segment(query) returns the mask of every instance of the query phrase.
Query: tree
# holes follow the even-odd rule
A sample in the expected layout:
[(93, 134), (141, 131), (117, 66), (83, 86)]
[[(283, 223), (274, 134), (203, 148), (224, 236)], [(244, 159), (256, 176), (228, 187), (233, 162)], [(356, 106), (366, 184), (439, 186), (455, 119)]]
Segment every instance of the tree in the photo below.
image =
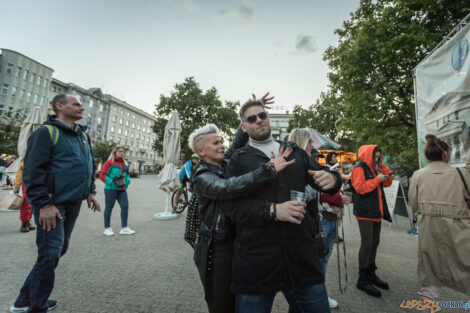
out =
[(339, 37), (338, 47), (329, 47), (323, 55), (331, 70), (329, 77), (331, 92), (336, 95), (344, 110), (344, 117), (339, 124), (340, 130), (349, 132), (358, 145), (369, 143), (379, 144), (386, 152), (396, 158), (405, 174), (410, 175), (418, 166), (412, 70), (469, 12), (470, 4), (467, 0), (361, 0), (358, 8), (336, 33)]
[(0, 154), (11, 154), (15, 155), (19, 152), (17, 152), (18, 139), (20, 132), (22, 124), (25, 118), (25, 115), (19, 111), (15, 112), (10, 111), (5, 113), (0, 120)]
[(298, 105), (294, 107), (293, 117), (289, 122), (288, 132), (295, 128), (313, 128), (323, 135), (341, 144), (345, 150), (350, 150), (355, 148), (347, 132), (341, 130), (339, 126), (344, 117), (343, 108), (337, 97), (330, 92), (326, 93), (322, 92), (314, 104), (310, 105), (308, 109), (305, 109)]
[(214, 123), (224, 135), (230, 138), (233, 136), (239, 122), (236, 110), (239, 105), (239, 102), (228, 102), (222, 103), (215, 87), (210, 88), (204, 93), (193, 77), (189, 77), (182, 83), (174, 85), (175, 90), (168, 96), (160, 95), (160, 101), (155, 107), (155, 114), (159, 117), (154, 126), (154, 131), (157, 135), (159, 141), (153, 144), (155, 148), (161, 148), (165, 124), (173, 110), (178, 111), (182, 128), (181, 139), (182, 150), (187, 158), (192, 153), (188, 146), (188, 137), (192, 131), (209, 123)]
[(97, 161), (103, 163), (107, 160), (112, 151), (116, 145), (117, 144), (111, 141), (107, 142), (108, 141), (104, 141), (102, 142), (95, 142), (93, 146), (93, 154), (96, 162)]

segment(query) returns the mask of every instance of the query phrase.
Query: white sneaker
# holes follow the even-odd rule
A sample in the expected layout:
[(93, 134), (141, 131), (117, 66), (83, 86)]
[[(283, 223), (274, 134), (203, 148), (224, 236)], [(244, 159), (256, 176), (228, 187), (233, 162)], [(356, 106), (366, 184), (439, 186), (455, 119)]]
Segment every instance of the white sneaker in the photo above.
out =
[(338, 302), (335, 300), (328, 297), (329, 307), (329, 308), (333, 309), (338, 307)]
[(135, 233), (136, 232), (128, 227), (124, 227), (126, 228), (122, 228), (120, 232), (119, 233), (119, 234), (124, 235), (131, 235)]
[(106, 228), (104, 232), (104, 235), (111, 236), (115, 235), (114, 234), (114, 233), (111, 227), (107, 228)]

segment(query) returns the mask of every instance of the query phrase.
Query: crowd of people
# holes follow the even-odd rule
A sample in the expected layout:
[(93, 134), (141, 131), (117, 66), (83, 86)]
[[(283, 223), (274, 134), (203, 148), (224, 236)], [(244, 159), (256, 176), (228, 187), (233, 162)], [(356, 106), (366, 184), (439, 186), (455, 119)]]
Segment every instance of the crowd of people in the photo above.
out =
[[(320, 154), (314, 147), (307, 129), (294, 129), (286, 142), (273, 139), (267, 107), (272, 99), (265, 97), (251, 99), (242, 105), (239, 112), (240, 126), (230, 146), (226, 152), (217, 125), (209, 124), (193, 131), (188, 140), (189, 146), (194, 153), (182, 169), (181, 185), (191, 181), (195, 206), (191, 218), (198, 219), (194, 246), (194, 260), (202, 283), (204, 295), (210, 313), (270, 312), (277, 293), (282, 292), (289, 305), (289, 312), (329, 312), (340, 304), (329, 296), (325, 284), (328, 263), (334, 244), (343, 241), (337, 232), (342, 222), (343, 206), (352, 203), (361, 238), (359, 253), (357, 289), (371, 296), (381, 297), (381, 291), (392, 288), (377, 275), (377, 258), (382, 220), (392, 221), (385, 199), (384, 187), (391, 186), (394, 174), (385, 164), (383, 151), (375, 144), (361, 146), (358, 153), (360, 161), (353, 169), (349, 181), (345, 181), (338, 170), (338, 155), (334, 152), (326, 154), (326, 167), (317, 162)], [(90, 210), (100, 211), (100, 205), (96, 199), (95, 164), (86, 128), (75, 123), (82, 118), (84, 108), (74, 95), (60, 94), (53, 99), (52, 106), (55, 114), (29, 137), (27, 151), (16, 177), (15, 192), (24, 194), (26, 206), (21, 210), (22, 232), (34, 229), (30, 221), (33, 216), (36, 224), (37, 259), (9, 312), (46, 312), (57, 307), (57, 301), (48, 299), (54, 287), (55, 271), (61, 257), (66, 253), (82, 201), (86, 199)], [(466, 256), (470, 255), (470, 217), (469, 168), (456, 169), (449, 165), (450, 149), (448, 144), (429, 134), (426, 138), (425, 155), (431, 164), (416, 172), (411, 179), (409, 194), (410, 205), (417, 217), (419, 230), (418, 275), (422, 287), (418, 294), (426, 301), (438, 301), (442, 285), (470, 295), (470, 262)], [(130, 182), (124, 147), (116, 146), (100, 171), (99, 177), (105, 184), (104, 234), (112, 237), (111, 214), (116, 200), (121, 208), (121, 234), (130, 235), (136, 233), (128, 225), (129, 202), (126, 190)]]

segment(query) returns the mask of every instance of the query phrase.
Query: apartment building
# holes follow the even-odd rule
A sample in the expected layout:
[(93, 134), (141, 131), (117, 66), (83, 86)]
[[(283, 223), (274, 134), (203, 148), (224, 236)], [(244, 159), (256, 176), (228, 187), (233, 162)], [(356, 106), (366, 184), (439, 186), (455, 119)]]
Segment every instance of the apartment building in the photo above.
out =
[(27, 114), (32, 107), (38, 106), (43, 108), (44, 116), (47, 112), (49, 91), (50, 84), (54, 70), (53, 69), (34, 60), (22, 54), (12, 50), (1, 48), (0, 53), (0, 117), (6, 112), (20, 112)]

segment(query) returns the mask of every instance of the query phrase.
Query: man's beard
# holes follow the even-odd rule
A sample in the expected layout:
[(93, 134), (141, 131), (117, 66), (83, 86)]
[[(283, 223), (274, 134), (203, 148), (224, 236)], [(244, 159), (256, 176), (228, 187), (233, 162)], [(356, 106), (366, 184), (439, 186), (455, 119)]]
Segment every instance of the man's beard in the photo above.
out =
[(259, 134), (255, 132), (252, 133), (248, 131), (248, 134), (251, 139), (259, 141), (263, 141), (267, 139), (271, 136), (271, 129), (269, 123), (267, 126), (267, 130), (265, 133), (261, 134)]

